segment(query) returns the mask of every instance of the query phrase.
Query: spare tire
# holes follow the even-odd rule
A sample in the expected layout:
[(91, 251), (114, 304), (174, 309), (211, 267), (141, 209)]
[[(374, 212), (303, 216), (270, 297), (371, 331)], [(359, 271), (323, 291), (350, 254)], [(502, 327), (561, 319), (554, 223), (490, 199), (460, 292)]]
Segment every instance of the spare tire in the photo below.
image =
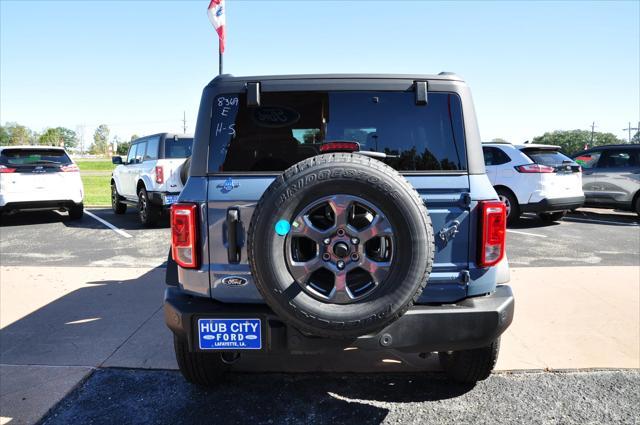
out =
[(413, 304), (423, 290), (432, 267), (434, 252), (433, 230), (426, 208), (417, 192), (398, 172), (380, 161), (357, 154), (336, 154), (317, 156), (301, 161), (288, 169), (270, 185), (261, 198), (252, 217), (248, 237), (248, 258), (256, 285), (268, 305), (286, 322), (305, 333), (318, 336), (337, 338), (355, 337), (377, 331), (401, 317)]
[(186, 185), (189, 176), (190, 170), (191, 156), (190, 156), (186, 158), (186, 159), (183, 163), (180, 169), (180, 179), (183, 186)]

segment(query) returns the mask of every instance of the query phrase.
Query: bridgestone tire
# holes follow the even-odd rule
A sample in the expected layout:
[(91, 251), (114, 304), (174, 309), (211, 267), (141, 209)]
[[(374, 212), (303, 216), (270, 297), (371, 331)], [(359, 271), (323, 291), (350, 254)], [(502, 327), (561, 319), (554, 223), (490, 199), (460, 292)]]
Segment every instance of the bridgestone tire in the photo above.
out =
[[(306, 334), (334, 338), (350, 338), (378, 331), (401, 317), (413, 304), (423, 291), (432, 268), (435, 247), (431, 221), (423, 201), (413, 187), (394, 169), (377, 160), (356, 154), (336, 154), (316, 156), (300, 162), (289, 168), (269, 186), (260, 200), (252, 217), (248, 237), (248, 258), (256, 285), (266, 302), (280, 318)], [(322, 198), (339, 194), (357, 196), (376, 206), (386, 217), (392, 228), (395, 241), (394, 256), (387, 277), (366, 297), (347, 304), (336, 304), (311, 296), (293, 278), (289, 271), (285, 257), (285, 238), (275, 232), (275, 224), (281, 220), (291, 221), (306, 206)]]
[(473, 383), (488, 378), (495, 366), (498, 357), (500, 342), (499, 338), (489, 346), (476, 349), (450, 352), (440, 352), (439, 357), (440, 363), (446, 374), (451, 380), (462, 383)]
[(221, 381), (228, 370), (229, 366), (223, 362), (220, 353), (210, 353), (190, 352), (186, 341), (180, 339), (174, 335), (174, 349), (176, 358), (180, 371), (186, 380), (192, 383), (203, 386), (209, 387), (213, 386)]
[(180, 168), (180, 176), (181, 182), (183, 186), (187, 184), (186, 183), (188, 179), (190, 171), (191, 157), (188, 157), (185, 161)]

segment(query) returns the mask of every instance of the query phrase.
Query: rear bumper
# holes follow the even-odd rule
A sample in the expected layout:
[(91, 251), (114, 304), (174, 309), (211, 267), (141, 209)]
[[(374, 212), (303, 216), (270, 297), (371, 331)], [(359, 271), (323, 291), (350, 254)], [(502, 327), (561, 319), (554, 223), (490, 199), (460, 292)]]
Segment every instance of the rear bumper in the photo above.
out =
[(165, 322), (174, 334), (187, 340), (192, 351), (200, 351), (197, 347), (196, 323), (199, 318), (262, 318), (264, 351), (308, 354), (342, 350), (348, 346), (364, 350), (380, 350), (391, 349), (407, 352), (422, 352), (463, 350), (486, 346), (499, 337), (512, 322), (514, 310), (514, 299), (510, 286), (503, 285), (497, 287), (495, 292), (487, 296), (471, 297), (454, 304), (435, 306), (414, 306), (402, 317), (376, 334), (341, 340), (307, 336), (281, 321), (265, 304), (231, 304), (217, 302), (213, 300), (185, 295), (177, 287), (166, 288), (164, 307)]
[(178, 196), (181, 192), (148, 192), (149, 199), (150, 203), (156, 206), (166, 208), (170, 208), (171, 204), (168, 204), (165, 202), (166, 196)]
[(578, 197), (554, 198), (551, 199), (547, 198), (535, 203), (521, 204), (521, 212), (532, 212), (537, 213), (559, 211), (570, 210), (581, 207), (585, 201), (585, 196), (576, 196)]
[(80, 204), (83, 202), (75, 202), (72, 200), (49, 200), (45, 201), (32, 201), (10, 202), (0, 206), (0, 211), (5, 212), (23, 210), (21, 211), (30, 210), (50, 210), (71, 208), (72, 207)]

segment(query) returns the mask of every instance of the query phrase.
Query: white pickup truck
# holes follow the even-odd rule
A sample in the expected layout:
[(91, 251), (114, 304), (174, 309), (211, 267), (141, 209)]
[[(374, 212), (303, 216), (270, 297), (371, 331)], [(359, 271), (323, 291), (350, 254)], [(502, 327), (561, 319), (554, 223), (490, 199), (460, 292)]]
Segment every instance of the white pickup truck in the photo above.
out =
[(119, 156), (114, 156), (111, 161), (117, 165), (112, 174), (111, 185), (111, 197), (113, 211), (117, 214), (125, 214), (128, 205), (136, 206), (138, 210), (140, 219), (143, 225), (149, 227), (156, 225), (161, 216), (163, 210), (176, 202), (184, 183), (181, 178), (181, 170), (186, 159), (191, 156), (193, 136), (160, 133), (133, 140), (126, 159)]

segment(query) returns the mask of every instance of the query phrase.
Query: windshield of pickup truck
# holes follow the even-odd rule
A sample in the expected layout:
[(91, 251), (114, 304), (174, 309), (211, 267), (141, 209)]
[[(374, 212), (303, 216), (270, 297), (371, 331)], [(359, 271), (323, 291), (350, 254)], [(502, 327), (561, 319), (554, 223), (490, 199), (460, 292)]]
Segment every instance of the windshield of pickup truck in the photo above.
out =
[(384, 162), (400, 171), (445, 171), (466, 169), (466, 161), (461, 103), (458, 95), (447, 93), (429, 93), (427, 105), (416, 105), (415, 92), (306, 92), (262, 93), (260, 107), (247, 107), (244, 94), (219, 96), (215, 99), (211, 133), (212, 143), (210, 162), (211, 172), (279, 172), (304, 159), (320, 154), (320, 145), (330, 141), (357, 141), (361, 151), (373, 151), (387, 154)]
[(180, 158), (186, 158), (190, 156), (192, 152), (193, 138), (176, 138), (178, 139), (167, 138), (165, 141), (165, 158), (171, 158), (169, 159)]

